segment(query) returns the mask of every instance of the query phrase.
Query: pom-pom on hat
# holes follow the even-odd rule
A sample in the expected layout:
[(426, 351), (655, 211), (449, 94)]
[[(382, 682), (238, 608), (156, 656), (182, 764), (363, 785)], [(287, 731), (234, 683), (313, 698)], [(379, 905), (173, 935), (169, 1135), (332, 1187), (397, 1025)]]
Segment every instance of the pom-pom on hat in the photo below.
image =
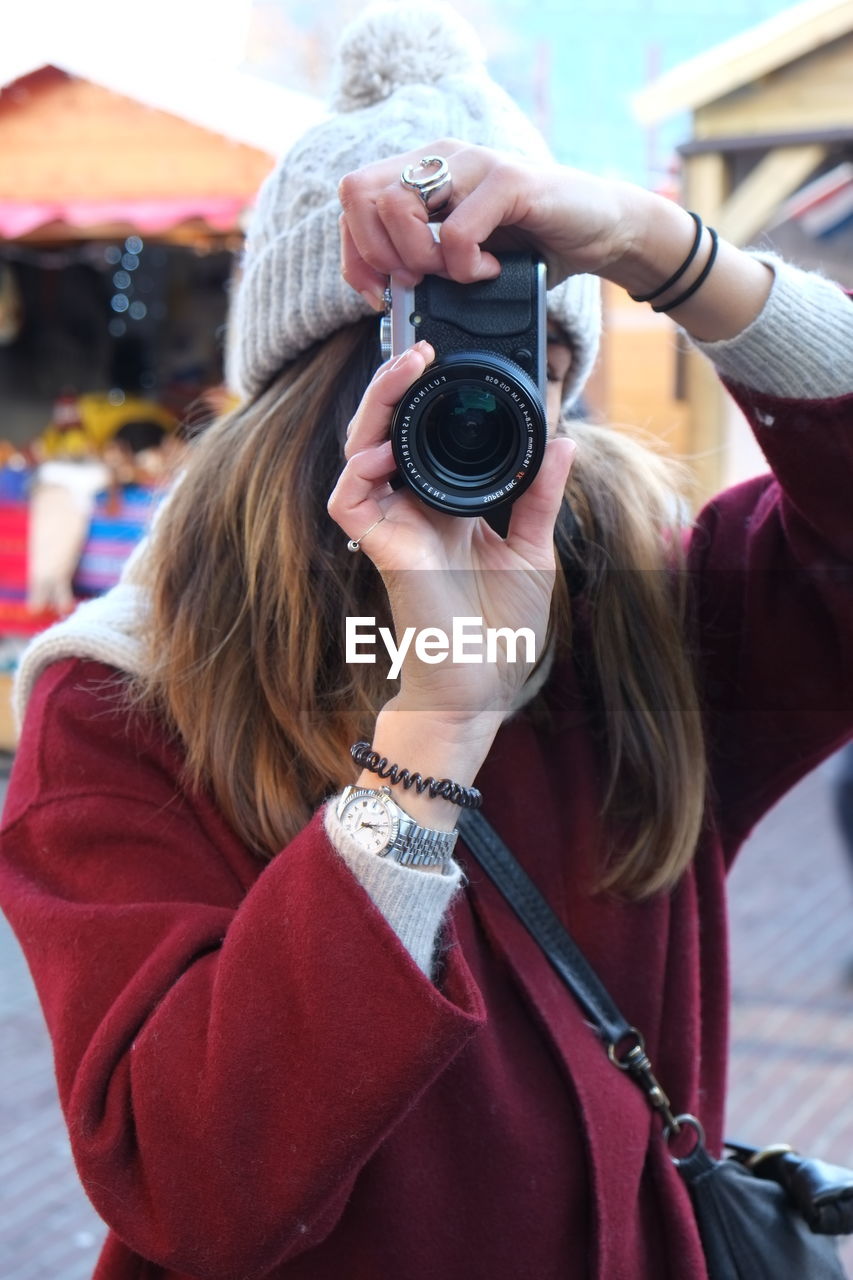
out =
[[(437, 137), (452, 137), (535, 160), (551, 159), (545, 140), (514, 102), (487, 74), (480, 40), (471, 25), (441, 0), (372, 4), (343, 31), (335, 61), (330, 116), (299, 139), (262, 185), (247, 237), (242, 278), (233, 299), (227, 347), (228, 384), (247, 398), (259, 394), (283, 366), (317, 341), (375, 311), (340, 275), (338, 182), (346, 173), (382, 158), (411, 150)], [(567, 404), (578, 397), (596, 359), (601, 323), (599, 281), (594, 277), (578, 274), (548, 292), (548, 313), (570, 339), (573, 350)]]
[(485, 63), (485, 52), (474, 29), (455, 11), (442, 4), (408, 5), (385, 3), (372, 5), (344, 31), (338, 49), (331, 103), (334, 111), (347, 112), (370, 106), (387, 98), (397, 89), (414, 84), (435, 85), (452, 75), (465, 75)]

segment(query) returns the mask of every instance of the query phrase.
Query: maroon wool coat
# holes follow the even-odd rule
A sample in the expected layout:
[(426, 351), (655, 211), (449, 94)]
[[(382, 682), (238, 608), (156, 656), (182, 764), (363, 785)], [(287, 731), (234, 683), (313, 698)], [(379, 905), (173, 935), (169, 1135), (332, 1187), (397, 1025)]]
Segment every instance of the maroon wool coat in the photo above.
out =
[[(34, 692), (10, 787), (0, 861), (0, 898), (31, 964), (55, 1047), (59, 1090), (82, 1183), (111, 1229), (96, 1280), (580, 1280), (701, 1280), (705, 1272), (688, 1202), (641, 1095), (607, 1060), (600, 1044), (538, 951), (462, 848), (471, 883), (452, 911), (439, 984), (425, 979), (326, 839), (319, 816), (267, 866), (251, 857), (206, 798), (181, 791), (179, 754), (149, 724), (129, 723), (110, 692), (111, 671), (96, 664), (67, 661), (49, 668)], [(528, 867), (646, 1041), (674, 1105), (701, 1115), (713, 1147), (721, 1140), (728, 1006), (725, 871), (746, 833), (779, 796), (853, 730), (853, 422), (853, 398), (802, 404), (740, 393), (776, 473), (729, 491), (705, 510), (690, 544), (690, 568), (700, 627), (699, 671), (707, 718), (711, 768), (707, 822), (694, 863), (675, 894), (628, 906), (588, 892), (598, 840), (601, 764), (574, 669), (555, 670), (550, 681), (551, 724), (545, 729), (523, 714), (502, 728), (480, 777), (488, 815)]]

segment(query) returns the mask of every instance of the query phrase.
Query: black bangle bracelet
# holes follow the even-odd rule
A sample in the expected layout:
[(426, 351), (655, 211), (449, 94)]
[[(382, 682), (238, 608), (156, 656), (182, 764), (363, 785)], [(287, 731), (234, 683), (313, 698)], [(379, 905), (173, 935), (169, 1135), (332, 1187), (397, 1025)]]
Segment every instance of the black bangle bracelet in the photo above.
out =
[(482, 793), (476, 788), (463, 786), (448, 779), (437, 780), (431, 776), (424, 778), (419, 772), (411, 773), (395, 764), (389, 766), (387, 758), (374, 751), (368, 741), (360, 741), (351, 747), (351, 754), (355, 762), (368, 771), (388, 780), (393, 784), (401, 783), (407, 791), (414, 785), (419, 794), (427, 790), (431, 798), (441, 797), (461, 807), (475, 809), (482, 805)]
[(633, 301), (640, 303), (650, 302), (660, 297), (681, 279), (692, 263), (698, 251), (702, 239), (703, 223), (699, 214), (690, 211), (690, 216), (694, 221), (696, 228), (693, 242), (688, 255), (676, 271), (657, 289), (650, 293), (643, 295), (629, 295)]
[(668, 304), (652, 307), (652, 311), (660, 313), (668, 313), (681, 305), (696, 293), (708, 277), (716, 259), (719, 243), (719, 237), (714, 228), (708, 228), (712, 243), (707, 262), (702, 271), (690, 287)]

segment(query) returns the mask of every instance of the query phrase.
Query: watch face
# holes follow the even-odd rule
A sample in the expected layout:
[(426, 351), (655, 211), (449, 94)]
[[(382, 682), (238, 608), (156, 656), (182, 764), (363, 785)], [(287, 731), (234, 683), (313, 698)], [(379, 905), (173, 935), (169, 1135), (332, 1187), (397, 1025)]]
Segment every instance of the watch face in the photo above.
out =
[(374, 853), (380, 853), (386, 850), (397, 834), (398, 822), (397, 818), (383, 797), (374, 793), (355, 795), (345, 805), (340, 815), (340, 820), (343, 827), (365, 850)]

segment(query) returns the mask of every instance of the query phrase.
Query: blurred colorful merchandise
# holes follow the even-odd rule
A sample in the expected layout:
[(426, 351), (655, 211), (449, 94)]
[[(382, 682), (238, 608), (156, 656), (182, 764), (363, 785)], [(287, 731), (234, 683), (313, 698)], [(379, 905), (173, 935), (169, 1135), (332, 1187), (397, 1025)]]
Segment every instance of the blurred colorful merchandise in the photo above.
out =
[(29, 634), (54, 621), (54, 613), (42, 618), (30, 614), (27, 605), (27, 585), (29, 508), (25, 494), (6, 495), (7, 482), (18, 481), (22, 474), (5, 469), (0, 475), (0, 584), (0, 634)]
[(118, 580), (123, 566), (146, 530), (159, 497), (158, 491), (135, 484), (128, 484), (117, 494), (113, 492), (101, 493), (96, 499), (87, 537), (73, 580), (73, 593), (78, 600), (102, 594)]
[(30, 456), (0, 444), (0, 636), (25, 636), (37, 632), (69, 611), (77, 600), (100, 594), (116, 582), (129, 555), (145, 531), (159, 496), (179, 465), (183, 450), (175, 415), (152, 401), (115, 392), (80, 395), (68, 389), (55, 402), (51, 424), (28, 452)]
[(145, 420), (159, 423), (166, 432), (175, 432), (179, 422), (172, 412), (154, 401), (122, 392), (110, 391), (77, 395), (73, 392), (64, 392), (57, 400), (54, 406), (53, 420), (39, 438), (38, 445), (43, 457), (78, 456), (91, 452), (99, 454), (116, 433), (128, 422)]

